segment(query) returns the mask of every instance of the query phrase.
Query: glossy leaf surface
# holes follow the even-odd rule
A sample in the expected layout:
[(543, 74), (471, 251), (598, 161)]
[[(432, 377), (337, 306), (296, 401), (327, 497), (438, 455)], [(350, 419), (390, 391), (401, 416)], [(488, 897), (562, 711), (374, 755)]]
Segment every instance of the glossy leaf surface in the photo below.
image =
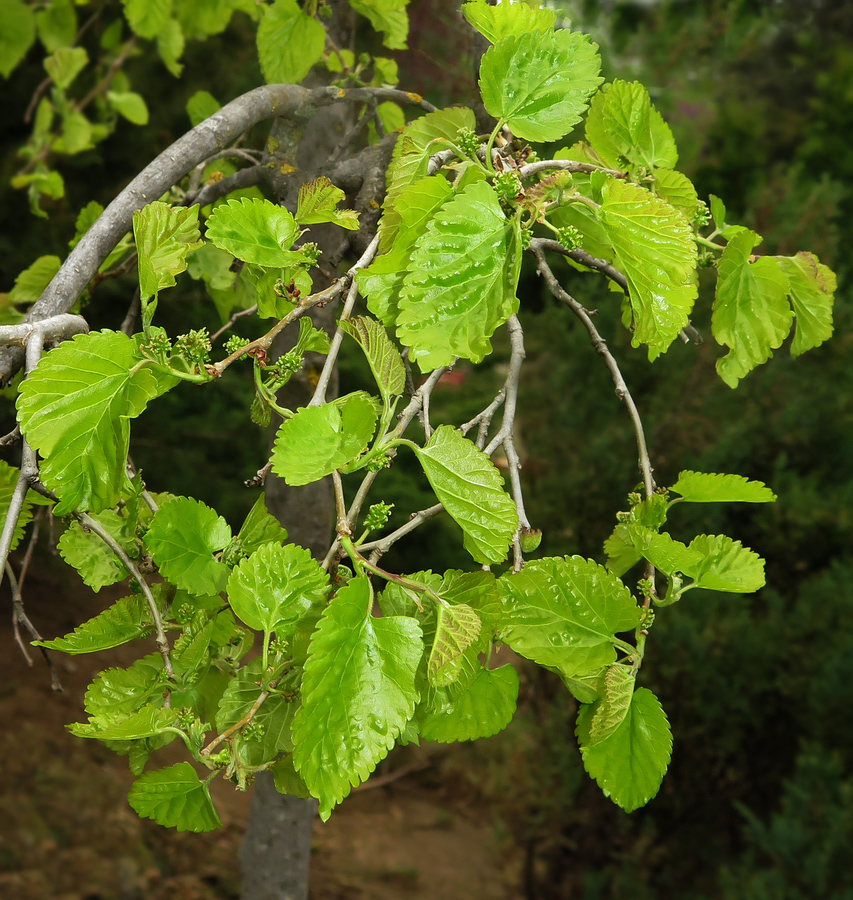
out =
[(206, 832), (221, 827), (221, 822), (213, 806), (206, 783), (201, 782), (192, 766), (186, 761), (169, 767), (147, 773), (133, 783), (128, 798), (130, 805), (141, 817), (152, 819), (162, 826), (173, 827), (180, 831)]

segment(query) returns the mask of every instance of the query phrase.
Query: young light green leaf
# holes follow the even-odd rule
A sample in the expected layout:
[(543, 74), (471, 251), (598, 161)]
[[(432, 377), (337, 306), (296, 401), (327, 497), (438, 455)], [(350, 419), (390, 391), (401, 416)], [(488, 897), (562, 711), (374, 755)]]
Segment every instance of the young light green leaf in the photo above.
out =
[(33, 303), (37, 300), (59, 269), (61, 262), (58, 256), (47, 255), (38, 257), (33, 263), (16, 277), (14, 285), (9, 294), (10, 300), (16, 304), (24, 304)]
[(120, 722), (143, 707), (149, 700), (153, 702), (159, 696), (162, 704), (162, 687), (163, 661), (159, 654), (154, 653), (139, 659), (126, 669), (112, 668), (101, 671), (87, 689), (84, 700), (84, 706), (91, 719), (103, 724)]
[(800, 252), (793, 257), (775, 257), (789, 281), (789, 298), (796, 317), (796, 326), (790, 352), (795, 357), (827, 341), (833, 332), (832, 315), (834, 295), (837, 285), (836, 276), (828, 267), (820, 263), (814, 253)]
[(308, 484), (323, 477), (357, 459), (367, 447), (374, 433), (377, 417), (376, 401), (364, 392), (355, 392), (332, 402), (298, 410), (294, 416), (284, 422), (278, 432), (271, 459), (273, 471), (284, 478), (288, 485)]
[(741, 543), (723, 535), (699, 535), (690, 543), (689, 549), (699, 554), (700, 562), (689, 568), (685, 568), (684, 573), (695, 579), (695, 587), (725, 592), (752, 593), (765, 585), (764, 560), (757, 554), (748, 548), (743, 547)]
[(177, 717), (176, 710), (165, 709), (149, 704), (120, 721), (104, 723), (98, 720), (88, 723), (76, 723), (68, 726), (71, 733), (78, 737), (106, 740), (135, 740), (149, 737), (159, 734), (173, 725)]
[(91, 148), (93, 144), (92, 140), (93, 128), (92, 124), (83, 114), (72, 111), (66, 111), (62, 117), (62, 135), (52, 144), (52, 150), (72, 155)]
[(228, 600), (236, 615), (251, 628), (268, 633), (275, 631), (278, 637), (285, 639), (289, 637), (299, 620), (313, 607), (321, 606), (328, 592), (328, 575), (313, 558), (309, 550), (293, 544), (283, 546), (268, 542), (233, 569), (228, 581)]
[(750, 263), (751, 251), (760, 239), (754, 232), (747, 230), (732, 236), (718, 263), (718, 278), (712, 312), (712, 330), (717, 342), (732, 349), (716, 363), (717, 372), (726, 384), (733, 388), (750, 371), (770, 358), (773, 350), (781, 346), (791, 327), (793, 316), (787, 300), (789, 280), (776, 258), (762, 257)]
[(615, 265), (627, 278), (634, 323), (633, 346), (648, 344), (650, 360), (665, 351), (686, 324), (698, 292), (694, 279), (697, 256), (696, 246), (689, 224), (678, 211), (639, 186), (608, 177), (602, 190), (602, 203), (598, 214), (613, 249)]
[(506, 557), (510, 543), (518, 527), (518, 517), (514, 503), (503, 487), (503, 478), (489, 458), (470, 441), (448, 424), (436, 429), (425, 447), (417, 451), (418, 458), (434, 492), (449, 514), (464, 531), (464, 545), (475, 561), (485, 564), (502, 562)]
[(407, 49), (407, 39), (409, 27), (409, 21), (406, 9), (409, 0), (350, 0), (350, 5), (355, 11), (368, 18), (375, 30), (383, 33), (383, 45), (390, 49)]
[(619, 578), (643, 558), (634, 545), (628, 524), (620, 523), (615, 528), (611, 535), (604, 541), (604, 549), (607, 556), (607, 569)]
[(268, 267), (283, 267), (295, 264), (305, 259), (301, 253), (289, 250), (301, 232), (290, 211), (267, 200), (255, 199), (231, 200), (216, 207), (208, 220), (206, 236), (217, 246), (246, 262)]
[(293, 796), (303, 799), (307, 799), (311, 796), (310, 792), (302, 779), (296, 771), (293, 764), (292, 755), (284, 758), (271, 767), (274, 778), (275, 789), (279, 793)]
[(653, 189), (656, 194), (661, 197), (670, 205), (682, 213), (688, 220), (692, 222), (699, 206), (699, 199), (694, 185), (684, 174), (673, 169), (661, 168), (655, 170), (654, 175)]
[(516, 708), (519, 684), (518, 674), (512, 666), (506, 665), (493, 670), (481, 668), (468, 688), (459, 695), (446, 690), (437, 692), (437, 697), (430, 708), (418, 716), (419, 733), (424, 739), (441, 743), (472, 740), (489, 737), (504, 729), (512, 719)]
[(143, 302), (158, 295), (159, 290), (176, 285), (175, 277), (187, 268), (187, 253), (201, 246), (198, 222), (198, 206), (183, 208), (172, 207), (160, 201), (155, 201), (133, 213), (133, 229), (139, 260), (138, 264), (140, 291)]
[(358, 230), (358, 213), (354, 210), (337, 210), (336, 205), (346, 198), (345, 192), (336, 186), (325, 175), (305, 184), (300, 187), (295, 218), (300, 225), (331, 222), (349, 230)]
[(154, 517), (145, 539), (149, 550), (162, 575), (171, 583), (193, 595), (206, 595), (219, 593), (225, 589), (228, 573), (227, 566), (212, 555), (226, 548), (231, 538), (231, 531), (225, 520), (212, 509), (199, 501), (186, 497), (171, 497), (160, 506)]
[(631, 705), (637, 670), (622, 664), (615, 664), (608, 667), (603, 679), (603, 696), (595, 708), (590, 725), (590, 746), (610, 737), (622, 723)]
[(166, 24), (170, 17), (172, 0), (122, 0), (125, 8), (125, 16), (133, 32), (142, 38), (154, 39)]
[(212, 610), (201, 610), (185, 628), (172, 647), (171, 655), (174, 671), (179, 678), (187, 679), (187, 676), (192, 676), (201, 668), (206, 667), (210, 659), (211, 644), (218, 626), (217, 613)]
[(73, 43), (77, 28), (76, 14), (70, 0), (53, 0), (48, 8), (40, 10), (35, 13), (35, 21), (39, 39), (49, 54), (62, 47), (68, 47)]
[[(90, 531), (85, 531), (78, 522), (72, 521), (63, 533), (58, 543), (58, 548), (64, 560), (78, 572), (83, 581), (97, 593), (102, 587), (114, 584), (128, 577), (128, 572), (113, 552), (99, 536)], [(92, 517), (110, 533), (131, 557), (138, 555), (131, 535), (127, 533), (128, 520), (119, 516), (112, 510), (105, 510)]]
[(405, 389), (405, 369), (399, 352), (389, 338), (383, 327), (376, 320), (366, 317), (357, 317), (341, 323), (341, 328), (359, 344), (364, 352), (382, 396), (386, 403), (393, 397), (402, 395)]
[(266, 82), (270, 84), (283, 83), (295, 84), (301, 82), (312, 68), (322, 57), (325, 45), (325, 31), (321, 23), (301, 10), (296, 0), (276, 0), (273, 4), (264, 8), (264, 14), (257, 31), (257, 43), (260, 65)]
[(591, 728), (595, 710), (593, 705), (583, 705), (578, 715), (576, 731), (585, 769), (595, 780), (605, 795), (628, 813), (644, 805), (657, 794), (671, 757), (672, 739), (668, 721), (655, 695), (645, 687), (634, 692), (628, 711), (620, 725), (606, 738), (593, 743), (591, 737)]
[(362, 577), (352, 579), (332, 600), (324, 612), (312, 638), (303, 677), (303, 704), (293, 722), (294, 764), (314, 796), (320, 800), (320, 817), (327, 820), (333, 807), (371, 773), (377, 763), (384, 758), (408, 720), (412, 717), (418, 696), (415, 686), (415, 675), (422, 652), (421, 631), (415, 619), (405, 617), (373, 618), (369, 613), (373, 595), (368, 580)]
[[(7, 516), (10, 505), (20, 474), (20, 470), (13, 467), (4, 461), (0, 460), (0, 521), (5, 521)], [(32, 502), (26, 497), (14, 531), (10, 551), (16, 548), (26, 528), (32, 518)], [(31, 492), (29, 496), (35, 496)]]
[(710, 194), (709, 197), (710, 208), (715, 227), (718, 229), (724, 229), (727, 210), (723, 201), (717, 196)]
[(501, 639), (521, 655), (572, 678), (613, 663), (616, 657), (613, 645), (616, 634), (635, 629), (643, 613), (621, 580), (593, 561), (575, 557), (549, 558), (532, 561), (520, 572), (503, 576), (499, 581), (504, 601), (504, 616), (500, 631)]
[(186, 104), (186, 110), (192, 125), (194, 127), (220, 110), (221, 105), (211, 93), (205, 90), (198, 90), (189, 99)]
[(471, 646), (480, 634), (481, 622), (476, 612), (466, 604), (461, 603), (447, 606), (438, 606), (436, 613), (436, 621), (435, 636), (428, 660), (427, 673), (430, 683), (435, 686), (441, 686), (453, 680), (457, 674), (450, 665), (457, 659)]
[(149, 115), (147, 106), (144, 99), (140, 94), (133, 92), (119, 92), (109, 91), (106, 96), (109, 106), (132, 123), (138, 125), (144, 125), (148, 123)]
[(43, 63), (45, 70), (58, 89), (62, 91), (67, 89), (88, 62), (88, 55), (85, 49), (81, 47), (62, 47), (50, 56), (46, 57)]
[(133, 595), (120, 600), (64, 637), (48, 641), (32, 642), (36, 645), (74, 655), (99, 651), (116, 647), (149, 633), (153, 627), (150, 611), (144, 597), (140, 595)]
[(494, 190), (485, 181), (470, 185), (443, 205), (422, 236), (417, 239), (400, 296), (396, 335), (410, 350), (410, 359), (416, 360), (424, 372), (449, 364), (458, 356), (479, 362), (491, 352), (490, 337), (498, 326), (519, 309), (516, 290), (520, 268), (521, 246), (514, 222), (506, 219)]
[(165, 67), (175, 78), (179, 78), (184, 66), (179, 61), (183, 53), (185, 45), (185, 37), (179, 21), (175, 19), (169, 19), (162, 30), (157, 34), (157, 47), (158, 53)]
[(281, 544), (287, 540), (288, 533), (280, 524), (267, 510), (263, 493), (261, 494), (246, 517), (237, 536), (242, 548), (247, 554), (251, 554), (261, 546), (270, 543)]
[(187, 39), (201, 39), (218, 34), (226, 29), (232, 17), (234, 11), (242, 11), (255, 21), (260, 17), (260, 12), (253, 0), (192, 0), (183, 0), (175, 11)]
[(681, 495), (684, 501), (697, 503), (720, 502), (741, 502), (758, 503), (773, 502), (778, 498), (763, 482), (750, 480), (742, 476), (733, 474), (703, 473), (685, 470), (679, 473), (679, 479), (669, 490)]
[(309, 317), (302, 317), (299, 321), (299, 332), (294, 349), (298, 354), (304, 354), (310, 352), (314, 352), (324, 354), (328, 354), (330, 347), (330, 340), (328, 334), (323, 330), (314, 327)]
[(134, 782), (128, 796), (128, 802), (141, 818), (149, 818), (166, 827), (174, 827), (179, 831), (206, 832), (221, 827), (221, 822), (214, 808), (206, 782), (201, 782), (190, 763), (182, 762), (170, 767), (153, 771), (145, 774)]
[(36, 37), (36, 31), (34, 15), (31, 8), (19, 0), (3, 0), (2, 6), (3, 28), (0, 32), (0, 75), (7, 79), (26, 54)]
[(659, 533), (650, 528), (633, 525), (628, 528), (634, 545), (638, 551), (658, 569), (668, 576), (678, 572), (687, 572), (693, 569), (701, 560), (701, 554), (697, 551), (672, 538), (667, 532)]
[(549, 31), (554, 28), (556, 17), (552, 10), (532, 7), (526, 4), (512, 3), (507, 0), (500, 0), (499, 4), (491, 7), (486, 0), (472, 0), (463, 4), (462, 13), (471, 26), (481, 33), (489, 42), (493, 44), (505, 37), (531, 31)]
[(122, 333), (105, 331), (76, 336), (45, 355), (33, 373), (23, 382), (17, 404), (21, 427), (31, 445), (42, 454), (41, 480), (61, 498), (54, 514), (63, 516), (78, 508), (99, 512), (118, 503), (127, 478), (125, 470), (129, 444), (129, 420), (141, 414), (148, 402), (168, 390), (176, 382), (155, 375), (148, 366), (132, 371), (143, 358), (135, 342)]
[(646, 88), (641, 83), (616, 80), (610, 84), (604, 85), (592, 99), (585, 126), (586, 139), (606, 166), (613, 168), (624, 168), (626, 164), (636, 168), (654, 169), (659, 167), (674, 168), (678, 158), (675, 142), (669, 127), (652, 104)]
[(484, 104), (489, 113), (502, 122), (506, 122), (515, 135), (532, 141), (556, 141), (568, 134), (579, 121), (590, 96), (602, 82), (597, 46), (585, 35), (567, 30), (555, 31), (536, 31), (508, 35), (492, 46), (482, 58), (479, 82)]

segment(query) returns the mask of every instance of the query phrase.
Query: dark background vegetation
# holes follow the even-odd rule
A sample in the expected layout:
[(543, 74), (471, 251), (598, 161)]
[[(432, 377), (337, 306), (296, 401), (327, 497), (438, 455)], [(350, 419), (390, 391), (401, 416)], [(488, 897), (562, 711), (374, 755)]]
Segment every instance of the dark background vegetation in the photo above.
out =
[[(762, 232), (766, 253), (812, 249), (839, 274), (835, 337), (826, 345), (794, 361), (785, 348), (732, 392), (715, 375), (708, 284), (693, 321), (707, 342), (677, 346), (652, 365), (628, 344), (615, 301), (598, 279), (562, 272), (569, 289), (587, 306), (600, 308), (599, 325), (621, 364), (647, 425), (658, 484), (671, 484), (681, 469), (734, 472), (767, 482), (780, 496), (773, 508), (699, 506), (672, 512), (671, 531), (683, 539), (702, 532), (730, 534), (766, 557), (768, 587), (753, 597), (692, 593), (680, 604), (658, 614), (641, 678), (658, 693), (674, 727), (674, 756), (660, 796), (629, 817), (611, 805), (583, 773), (574, 739), (572, 700), (549, 673), (525, 669), (519, 716), (504, 735), (451, 753), (422, 782), (450, 784), (486, 807), (501, 835), (525, 857), (517, 893), (528, 898), (707, 898), (711, 900), (839, 900), (853, 896), (849, 849), (853, 842), (853, 477), (853, 371), (850, 361), (850, 247), (853, 230), (853, 5), (815, 0), (722, 0), (644, 4), (601, 1), (558, 4), (575, 25), (591, 32), (601, 46), (607, 76), (642, 80), (674, 130), (684, 170), (700, 192), (724, 197), (731, 220)], [(539, 279), (526, 269), (520, 291), (528, 357), (522, 387), (520, 442), (530, 518), (544, 531), (543, 554), (579, 553), (596, 558), (638, 476), (629, 421), (582, 329), (546, 295)], [(182, 104), (200, 87), (224, 102), (259, 82), (248, 23), (238, 16), (226, 34), (189, 48), (180, 88), (148, 53), (131, 60), (131, 72), (153, 111), (145, 129), (124, 124), (105, 144), (62, 165), (70, 195), (42, 222), (30, 217), (24, 197), (8, 188), (16, 148), (27, 138), (21, 115), (42, 72), (35, 52), (4, 86), (0, 115), (0, 288), (8, 290), (15, 275), (42, 253), (64, 254), (77, 211), (91, 198), (106, 204), (123, 182), (189, 126)], [(237, 521), (253, 501), (240, 485), (265, 459), (266, 435), (252, 427), (237, 400), (250, 388), (238, 379), (202, 395), (189, 385), (156, 403), (135, 428), (132, 453), (153, 488), (193, 494)], [(404, 86), (422, 91), (436, 103), (466, 102), (472, 91), (472, 48), (448, 2), (414, 1), (411, 51), (399, 54)], [(498, 386), (507, 354), (500, 352), (480, 372), (463, 366), (464, 382), (440, 387), (433, 400), (435, 415), (464, 422)], [(453, 529), (433, 522), (386, 560), (390, 569), (465, 564)], [(402, 460), (387, 478), (399, 518), (430, 503), (423, 479)], [(86, 311), (96, 327), (118, 324), (133, 288), (129, 280), (100, 286)], [(190, 311), (215, 328), (213, 308), (192, 284), (161, 300), (166, 325)], [(342, 375), (359, 379), (358, 361), (347, 357)]]

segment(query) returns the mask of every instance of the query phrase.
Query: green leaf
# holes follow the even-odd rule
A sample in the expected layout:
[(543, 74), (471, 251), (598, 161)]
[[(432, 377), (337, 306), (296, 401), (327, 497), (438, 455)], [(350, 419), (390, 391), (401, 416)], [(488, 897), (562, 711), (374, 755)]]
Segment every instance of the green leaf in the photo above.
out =
[(537, 31), (508, 35), (492, 46), (482, 58), (479, 81), (484, 104), (488, 112), (501, 122), (506, 122), (515, 135), (533, 141), (556, 141), (566, 135), (580, 120), (590, 96), (601, 83), (599, 58), (596, 45), (585, 35), (567, 30), (541, 32)]
[(140, 659), (127, 669), (112, 668), (101, 671), (87, 689), (84, 700), (85, 709), (92, 719), (104, 724), (120, 722), (137, 711), (150, 700), (162, 694), (163, 685), (160, 678), (163, 673), (163, 662), (159, 654), (154, 653)]
[(322, 606), (329, 589), (328, 575), (313, 558), (309, 550), (293, 544), (285, 546), (269, 543), (262, 546), (232, 570), (228, 583), (228, 600), (236, 615), (250, 628), (267, 633), (276, 632), (277, 637), (285, 639), (289, 638), (300, 619), (314, 607)]
[(647, 90), (641, 83), (617, 80), (610, 84), (604, 85), (591, 101), (585, 127), (586, 138), (605, 165), (614, 168), (625, 168), (626, 162), (636, 168), (654, 169), (660, 167), (671, 169), (676, 165), (678, 156), (671, 130), (651, 103)]
[(160, 708), (152, 705), (148, 705), (117, 722), (103, 723), (97, 720), (87, 724), (76, 723), (67, 727), (77, 737), (105, 740), (133, 740), (156, 736), (173, 725), (177, 717), (176, 710)]
[(752, 593), (765, 585), (764, 561), (758, 554), (726, 536), (718, 535), (700, 535), (690, 542), (689, 549), (699, 554), (700, 560), (696, 565), (683, 569), (685, 574), (695, 579), (695, 587), (725, 592)]
[(710, 194), (709, 199), (711, 213), (716, 228), (721, 229), (725, 227), (726, 209), (724, 202), (717, 196)]
[(333, 806), (369, 775), (394, 744), (395, 739), (412, 716), (418, 696), (415, 686), (415, 675), (422, 652), (421, 631), (415, 619), (404, 617), (374, 618), (368, 613), (373, 597), (368, 580), (361, 577), (352, 579), (333, 599), (324, 612), (311, 641), (302, 683), (303, 703), (293, 722), (294, 764), (314, 796), (320, 800), (320, 817), (327, 821)]
[(71, 155), (90, 149), (93, 145), (92, 139), (93, 129), (92, 123), (81, 113), (70, 111), (63, 115), (62, 122), (62, 135), (53, 143), (52, 150)]
[(211, 93), (205, 90), (199, 90), (191, 96), (186, 105), (186, 109), (192, 125), (194, 127), (220, 110), (221, 105)]
[(377, 416), (376, 402), (366, 393), (360, 390), (332, 402), (298, 410), (294, 416), (284, 422), (278, 432), (271, 458), (273, 471), (284, 478), (288, 485), (308, 484), (323, 477), (357, 459), (367, 447), (375, 431)]
[(762, 257), (750, 263), (752, 249), (760, 239), (754, 232), (746, 230), (733, 236), (718, 261), (718, 278), (712, 312), (712, 330), (717, 342), (732, 349), (716, 363), (717, 372), (726, 384), (734, 389), (740, 379), (772, 356), (772, 350), (780, 347), (790, 330), (793, 316), (787, 300), (789, 280), (776, 258)]
[(688, 221), (692, 221), (699, 205), (698, 195), (692, 182), (682, 173), (672, 169), (659, 168), (654, 173), (653, 191), (670, 205), (682, 213)]
[(480, 634), (481, 622), (476, 612), (465, 603), (437, 607), (436, 620), (435, 636), (428, 660), (427, 672), (430, 683), (436, 686), (442, 686), (454, 680), (457, 674), (451, 664), (461, 656), (474, 642)]
[(384, 33), (383, 44), (390, 49), (407, 49), (407, 39), (409, 27), (409, 21), (406, 9), (409, 0), (350, 0), (350, 6), (357, 12), (369, 19), (374, 29)]
[(618, 664), (609, 666), (603, 678), (603, 696), (596, 706), (590, 725), (590, 745), (609, 738), (623, 722), (631, 705), (637, 670), (629, 666)]
[(109, 106), (132, 123), (138, 125), (144, 125), (148, 123), (149, 115), (145, 101), (139, 93), (129, 92), (118, 92), (108, 91), (106, 96)]
[(122, 0), (125, 10), (125, 16), (133, 32), (142, 38), (153, 39), (162, 31), (170, 17), (172, 6), (172, 0)]
[(206, 667), (210, 659), (210, 649), (218, 623), (216, 613), (211, 610), (201, 610), (184, 629), (172, 648), (171, 655), (174, 671), (178, 677), (192, 681), (196, 680), (187, 676), (193, 676), (200, 668)]
[(267, 510), (264, 495), (261, 494), (246, 517), (237, 536), (243, 550), (249, 555), (262, 546), (269, 543), (281, 544), (287, 540), (288, 533), (280, 524)]
[(175, 276), (187, 269), (187, 253), (201, 246), (198, 222), (199, 207), (195, 205), (188, 208), (176, 208), (160, 201), (155, 201), (133, 213), (133, 231), (139, 258), (138, 267), (141, 298), (143, 302), (158, 295), (159, 290), (176, 285)]
[(367, 317), (357, 317), (341, 323), (341, 328), (357, 342), (364, 352), (383, 399), (388, 403), (393, 397), (402, 395), (405, 389), (405, 369), (399, 352), (389, 338), (383, 327), (376, 321)]
[(795, 357), (827, 341), (833, 332), (832, 315), (834, 295), (837, 285), (836, 276), (828, 267), (820, 263), (813, 253), (801, 252), (792, 257), (775, 257), (788, 279), (790, 299), (796, 318), (796, 326), (790, 352)]
[(516, 290), (520, 268), (521, 247), (515, 223), (505, 217), (495, 191), (484, 181), (470, 185), (443, 205), (422, 236), (417, 239), (400, 296), (397, 335), (401, 342), (410, 348), (410, 359), (416, 360), (424, 372), (452, 363), (456, 356), (479, 362), (491, 352), (490, 337), (498, 326), (519, 309)]
[(672, 740), (668, 720), (655, 695), (647, 689), (641, 688), (634, 693), (629, 709), (620, 725), (605, 739), (592, 743), (590, 732), (595, 711), (592, 705), (583, 705), (578, 715), (576, 731), (585, 769), (595, 780), (605, 795), (628, 813), (644, 805), (657, 794), (671, 757)]
[(758, 503), (773, 502), (777, 499), (775, 494), (762, 482), (750, 480), (742, 476), (733, 474), (703, 473), (685, 470), (679, 473), (679, 478), (670, 490), (681, 495), (684, 501), (697, 503), (720, 502), (739, 502)]
[(634, 323), (633, 346), (648, 344), (650, 361), (666, 350), (686, 324), (698, 292), (694, 279), (697, 256), (696, 246), (690, 226), (679, 212), (641, 187), (608, 177), (602, 191), (602, 203), (598, 214), (614, 251), (614, 264), (627, 278)]
[(218, 34), (225, 30), (229, 23), (235, 10), (240, 10), (257, 19), (257, 7), (253, 0), (182, 0), (177, 12), (178, 18), (187, 39), (201, 39)]
[(273, 5), (265, 8), (257, 33), (258, 54), (262, 72), (267, 83), (297, 83), (302, 81), (311, 69), (322, 57), (325, 45), (325, 31), (320, 22), (304, 13), (295, 0), (276, 0)]
[(425, 447), (417, 451), (417, 456), (436, 495), (449, 514), (464, 531), (464, 545), (475, 561), (485, 564), (502, 562), (506, 557), (510, 543), (518, 527), (518, 518), (514, 502), (503, 488), (503, 478), (489, 458), (470, 441), (448, 424), (436, 429)]
[(183, 53), (185, 45), (184, 35), (179, 21), (170, 18), (157, 36), (157, 48), (159, 56), (167, 69), (174, 77), (179, 78), (184, 67), (179, 61)]
[[(127, 578), (129, 573), (113, 552), (99, 536), (89, 531), (85, 531), (78, 522), (72, 521), (63, 533), (58, 543), (58, 548), (64, 560), (75, 569), (86, 584), (96, 593), (103, 587), (114, 584)], [(137, 552), (131, 535), (127, 533), (127, 519), (118, 516), (114, 511), (108, 509), (92, 517), (110, 533), (130, 556), (135, 556)]]
[[(11, 466), (4, 461), (0, 460), (0, 520), (5, 522), (11, 502), (20, 474), (20, 470)], [(24, 499), (24, 504), (18, 519), (10, 547), (10, 551), (16, 548), (23, 534), (26, 527), (32, 519), (32, 503), (29, 498), (36, 495), (32, 493)]]
[(550, 667), (571, 678), (614, 663), (616, 655), (613, 644), (616, 634), (634, 629), (640, 622), (642, 612), (621, 580), (593, 561), (575, 557), (549, 558), (532, 561), (520, 572), (503, 576), (498, 582), (504, 597), (504, 616), (500, 631), (501, 639), (521, 655), (541, 665)]
[(658, 569), (667, 575), (671, 575), (677, 572), (687, 572), (697, 565), (701, 558), (701, 554), (673, 538), (667, 533), (658, 533), (650, 528), (639, 526), (630, 526), (629, 531), (635, 547), (647, 559)]
[(149, 366), (131, 371), (143, 359), (135, 342), (122, 333), (105, 331), (76, 336), (45, 355), (33, 373), (23, 382), (17, 404), (21, 427), (31, 445), (42, 454), (40, 477), (60, 498), (54, 514), (63, 516), (78, 508), (99, 512), (117, 505), (127, 479), (125, 468), (129, 445), (129, 420), (141, 414), (148, 403), (175, 383), (154, 375)]
[(41, 295), (59, 269), (61, 263), (58, 256), (47, 255), (38, 257), (31, 265), (17, 276), (13, 287), (9, 293), (10, 300), (16, 304), (27, 304), (34, 303)]
[[(77, 21), (75, 12), (70, 0), (51, 0), (47, 9), (43, 9), (35, 13), (35, 21), (39, 39), (49, 54), (62, 47), (69, 47), (74, 40), (77, 29)], [(4, 25), (6, 24), (4, 15)]]
[(232, 200), (218, 206), (208, 219), (206, 235), (216, 246), (247, 262), (268, 267), (283, 267), (305, 260), (304, 255), (289, 249), (300, 234), (300, 230), (290, 211), (267, 200), (252, 199)]
[(337, 187), (324, 175), (300, 186), (297, 211), (294, 218), (301, 225), (331, 222), (349, 230), (358, 230), (358, 213), (354, 210), (336, 210), (336, 205), (346, 198), (345, 192)]
[(615, 528), (612, 534), (604, 541), (604, 549), (607, 556), (607, 569), (619, 578), (636, 564), (642, 557), (634, 545), (628, 524), (620, 523)]
[(524, 3), (511, 3), (506, 0), (502, 0), (495, 6), (490, 6), (486, 0), (473, 0), (462, 5), (462, 13), (471, 26), (477, 30), (493, 44), (505, 37), (531, 31), (549, 31), (554, 28), (556, 17), (552, 10), (532, 7)]
[(225, 520), (212, 509), (199, 501), (186, 497), (170, 497), (159, 508), (153, 519), (145, 538), (149, 550), (163, 577), (180, 589), (194, 595), (216, 594), (224, 590), (228, 576), (227, 566), (212, 555), (226, 548), (231, 538), (231, 531)]
[(440, 692), (441, 699), (419, 718), (419, 733), (426, 740), (444, 743), (472, 740), (491, 736), (506, 728), (515, 713), (519, 684), (518, 674), (512, 666), (505, 665), (499, 668), (491, 670), (481, 668), (467, 690), (455, 696), (446, 691)]
[(141, 818), (149, 818), (166, 827), (174, 827), (179, 831), (206, 832), (221, 827), (221, 822), (213, 806), (206, 781), (202, 783), (189, 762), (182, 762), (170, 767), (153, 771), (145, 774), (134, 782), (128, 796), (128, 802)]
[(20, 0), (0, 0), (0, 19), (3, 23), (3, 27), (0, 31), (0, 73), (6, 79), (24, 57), (35, 40), (36, 29), (33, 11)]
[(59, 90), (63, 91), (69, 87), (76, 77), (88, 62), (88, 53), (81, 47), (63, 47), (44, 59), (43, 64), (48, 75)]
[(274, 778), (275, 789), (279, 793), (302, 798), (307, 800), (311, 795), (306, 785), (294, 768), (292, 756), (287, 756), (271, 767)]

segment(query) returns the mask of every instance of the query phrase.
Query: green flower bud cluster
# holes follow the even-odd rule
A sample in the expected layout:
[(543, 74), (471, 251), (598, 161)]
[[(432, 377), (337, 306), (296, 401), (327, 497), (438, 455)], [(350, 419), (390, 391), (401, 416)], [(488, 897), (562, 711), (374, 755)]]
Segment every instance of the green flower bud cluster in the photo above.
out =
[(370, 506), (367, 514), (364, 520), (364, 528), (371, 531), (380, 529), (386, 524), (394, 507), (393, 503), (388, 503), (380, 502)]
[(481, 144), (480, 139), (472, 129), (464, 128), (457, 133), (456, 142), (461, 151), (469, 156), (474, 157)]
[(513, 204), (520, 193), (522, 189), (520, 181), (514, 172), (502, 172), (495, 175), (494, 187), (497, 194), (502, 203), (509, 204)]
[(182, 357), (191, 365), (201, 368), (210, 361), (211, 342), (206, 328), (201, 329), (193, 330), (184, 335), (179, 336), (176, 340), (173, 353)]
[(224, 348), (227, 354), (230, 355), (238, 351), (251, 342), (247, 339), (233, 334), (224, 344)]
[(583, 237), (581, 232), (574, 226), (568, 225), (558, 229), (557, 239), (563, 246), (570, 250), (580, 248), (582, 243)]

